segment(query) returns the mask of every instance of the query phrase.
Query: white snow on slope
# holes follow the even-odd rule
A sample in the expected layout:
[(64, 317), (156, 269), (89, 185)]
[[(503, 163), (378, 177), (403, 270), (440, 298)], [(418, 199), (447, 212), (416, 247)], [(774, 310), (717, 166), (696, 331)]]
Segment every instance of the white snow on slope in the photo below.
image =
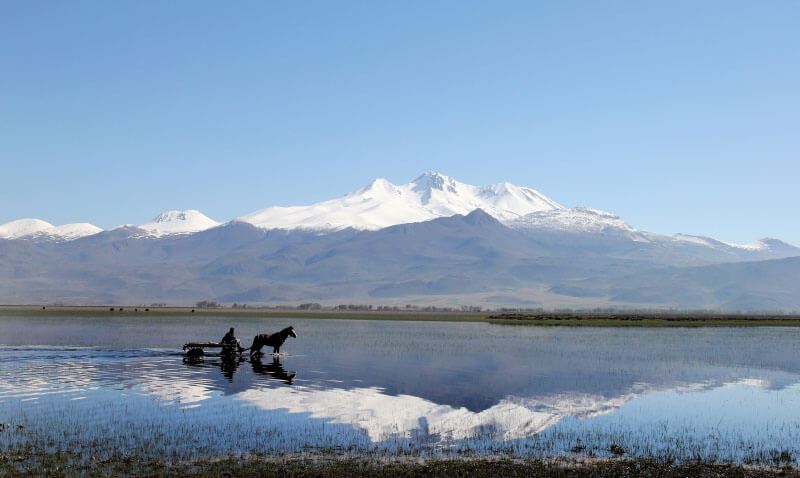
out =
[(84, 237), (93, 235), (103, 231), (103, 229), (89, 223), (74, 223), (51, 227), (52, 228), (37, 232), (31, 235), (31, 237), (44, 238), (69, 241)]
[(102, 229), (91, 224), (86, 223), (64, 224), (66, 225), (55, 226), (45, 221), (37, 219), (21, 219), (4, 224), (0, 228), (0, 238), (5, 239), (39, 239), (62, 240), (68, 241), (95, 234), (101, 232)]
[(691, 235), (679, 233), (672, 236), (675, 240), (692, 244), (709, 247), (715, 248), (720, 243), (717, 241), (707, 237)]
[(146, 231), (153, 236), (160, 237), (165, 235), (178, 234), (185, 234), (199, 232), (220, 225), (220, 223), (208, 217), (196, 210), (170, 210), (162, 213), (157, 216), (150, 222), (143, 224), (137, 227)]
[(53, 228), (54, 226), (48, 222), (37, 219), (20, 219), (0, 225), (0, 238), (5, 239), (16, 239), (49, 229)]
[(753, 252), (763, 252), (772, 250), (776, 246), (793, 247), (783, 242), (775, 239), (765, 238), (744, 244), (740, 244), (724, 241), (717, 240), (709, 237), (683, 234), (676, 234), (671, 237), (681, 242), (685, 242), (717, 249), (730, 249), (730, 248)]
[(725, 244), (731, 247), (753, 251), (760, 251), (769, 250), (770, 246), (766, 240), (763, 239), (744, 244), (740, 244), (732, 243), (725, 242)]
[(508, 226), (517, 229), (523, 229), (546, 230), (560, 232), (573, 232), (599, 234), (624, 234), (639, 240), (647, 240), (639, 235), (637, 230), (626, 223), (618, 216), (602, 210), (580, 207), (547, 211), (535, 212), (514, 220), (507, 223)]
[(439, 173), (425, 173), (409, 183), (397, 186), (385, 179), (377, 179), (364, 188), (343, 197), (306, 206), (282, 207), (271, 207), (243, 216), (238, 219), (266, 229), (296, 229), (337, 230), (350, 227), (363, 230), (375, 230), (398, 224), (421, 222), (443, 217), (469, 213), (479, 208), (501, 221), (509, 221), (533, 212), (555, 210), (564, 208), (535, 190), (506, 183), (482, 187), (462, 183)]

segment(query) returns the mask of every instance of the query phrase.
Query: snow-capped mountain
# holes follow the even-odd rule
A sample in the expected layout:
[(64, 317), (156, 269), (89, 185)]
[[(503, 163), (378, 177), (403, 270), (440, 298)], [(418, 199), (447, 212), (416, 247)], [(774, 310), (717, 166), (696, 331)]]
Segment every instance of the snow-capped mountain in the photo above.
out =
[(466, 184), (438, 173), (427, 173), (399, 186), (381, 178), (343, 197), (306, 206), (270, 208), (221, 224), (195, 210), (164, 212), (146, 224), (124, 226), (106, 231), (86, 223), (57, 226), (31, 218), (0, 225), (0, 303), (32, 303), (54, 301), (110, 303), (193, 303), (200, 300), (273, 304), (312, 300), (329, 303), (439, 303), (534, 304), (544, 307), (618, 305), (641, 307), (716, 308), (727, 310), (800, 310), (800, 249), (771, 238), (739, 246), (703, 236), (658, 234), (637, 229), (615, 214), (585, 207), (567, 208), (534, 190), (505, 183), (482, 187)]
[(0, 225), (0, 238), (5, 239), (17, 239), (23, 237), (42, 231), (53, 228), (53, 225), (43, 220), (26, 218), (13, 221)]
[(0, 228), (0, 239), (39, 239), (62, 240), (72, 240), (101, 232), (102, 228), (86, 223), (78, 223), (55, 226), (45, 221), (37, 219), (21, 219), (4, 224)]
[(789, 251), (796, 252), (796, 248), (792, 245), (778, 239), (766, 237), (746, 244), (740, 244), (726, 243), (730, 246), (744, 249), (752, 251), (763, 251), (767, 250), (777, 252)]
[(673, 240), (718, 250), (729, 250), (740, 251), (744, 253), (759, 253), (764, 254), (771, 253), (780, 254), (785, 253), (791, 255), (797, 253), (797, 248), (787, 243), (777, 239), (771, 238), (764, 238), (745, 244), (739, 244), (717, 240), (709, 237), (683, 234), (679, 233), (669, 237)]
[(508, 222), (507, 226), (517, 229), (551, 230), (557, 232), (588, 233), (598, 234), (605, 233), (627, 234), (639, 240), (646, 240), (632, 227), (626, 223), (618, 216), (602, 210), (583, 207), (576, 207), (534, 212)]
[(61, 240), (68, 241), (93, 235), (103, 231), (104, 230), (90, 223), (74, 223), (57, 226), (36, 232), (29, 237), (55, 240)]
[(143, 229), (150, 235), (158, 237), (166, 235), (195, 233), (218, 226), (220, 223), (210, 218), (196, 210), (170, 210), (162, 213), (155, 217), (152, 221), (138, 226), (139, 229)]
[(679, 233), (672, 236), (673, 239), (692, 244), (704, 246), (716, 249), (726, 249), (731, 248), (754, 252), (761, 251), (765, 251), (773, 247), (786, 244), (776, 239), (766, 238), (761, 239), (745, 244), (739, 244), (727, 242), (704, 236), (692, 235)]
[(577, 207), (535, 212), (513, 220), (504, 222), (506, 226), (524, 233), (541, 242), (597, 250), (602, 244), (606, 253), (612, 250), (630, 252), (635, 242), (639, 246), (649, 246), (651, 251), (649, 257), (663, 256), (674, 263), (681, 255), (691, 261), (759, 260), (780, 258), (800, 255), (800, 249), (777, 239), (766, 238), (746, 244), (735, 244), (721, 241), (708, 237), (684, 234), (664, 235), (636, 229), (614, 214), (600, 210), (582, 207)]
[[(702, 250), (740, 260), (785, 257), (797, 254), (799, 249), (775, 239), (764, 239), (747, 244), (733, 244), (702, 236), (679, 234), (672, 236), (653, 233), (636, 229), (612, 213), (585, 207), (566, 208), (533, 189), (506, 183), (478, 186), (463, 183), (440, 173), (428, 172), (405, 184), (396, 185), (385, 179), (375, 179), (368, 186), (338, 198), (304, 206), (271, 207), (234, 219), (231, 223), (244, 223), (263, 229), (322, 231), (330, 232), (349, 228), (373, 231), (400, 224), (419, 223), (441, 218), (467, 214), (480, 209), (505, 225), (541, 241), (555, 243), (566, 240), (574, 247), (591, 246), (602, 241), (607, 247), (612, 241), (625, 249), (631, 241), (669, 248)], [(130, 225), (115, 229), (116, 233), (136, 237), (154, 237), (195, 234), (221, 225), (197, 210), (170, 210), (160, 214), (150, 222), (137, 226)], [(38, 219), (20, 219), (0, 226), (0, 239), (48, 240), (67, 241), (100, 233), (101, 228), (85, 223), (56, 226)]]
[(239, 218), (243, 221), (264, 229), (299, 229), (338, 230), (348, 228), (363, 230), (376, 230), (398, 224), (422, 222), (437, 218), (469, 213), (479, 208), (501, 221), (510, 221), (534, 212), (560, 210), (562, 206), (533, 189), (502, 183), (482, 187), (466, 184), (439, 173), (430, 172), (422, 175), (407, 184), (395, 185), (385, 179), (375, 179), (368, 186), (339, 198), (305, 206), (281, 207), (270, 207)]

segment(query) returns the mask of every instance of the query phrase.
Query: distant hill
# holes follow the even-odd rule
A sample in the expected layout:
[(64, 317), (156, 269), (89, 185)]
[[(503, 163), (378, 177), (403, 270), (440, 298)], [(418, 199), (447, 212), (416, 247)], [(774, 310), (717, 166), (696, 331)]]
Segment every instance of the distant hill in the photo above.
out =
[(586, 297), (606, 297), (615, 303), (672, 306), (687, 308), (719, 308), (723, 310), (800, 310), (800, 256), (785, 259), (719, 264), (697, 267), (673, 268), (662, 268), (610, 278), (606, 280), (588, 279), (565, 281), (553, 287), (553, 292)]

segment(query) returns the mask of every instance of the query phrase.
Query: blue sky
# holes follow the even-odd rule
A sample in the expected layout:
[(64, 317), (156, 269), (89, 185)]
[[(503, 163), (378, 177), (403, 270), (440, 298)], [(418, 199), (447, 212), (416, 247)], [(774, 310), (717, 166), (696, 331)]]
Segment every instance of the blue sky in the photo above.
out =
[(483, 184), (505, 181), (533, 187), (563, 204), (591, 206), (615, 212), (636, 227), (663, 233), (686, 232), (741, 242), (772, 235), (800, 245), (798, 185), (800, 178), (800, 3), (795, 1), (616, 1), (250, 2), (46, 2), (32, 1), (0, 3), (0, 223), (34, 216), (55, 223), (86, 221), (105, 227), (144, 222), (164, 209), (196, 208), (221, 221), (268, 206), (307, 203), (338, 196), (381, 176), (400, 184), (427, 170), (438, 170), (465, 182)]

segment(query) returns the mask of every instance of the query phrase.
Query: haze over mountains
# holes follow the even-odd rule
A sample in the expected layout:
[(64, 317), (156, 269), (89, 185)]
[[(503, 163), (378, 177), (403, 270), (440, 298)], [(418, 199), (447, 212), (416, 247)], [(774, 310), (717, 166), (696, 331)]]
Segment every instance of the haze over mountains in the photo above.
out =
[(637, 230), (612, 213), (586, 208), (567, 208), (533, 189), (502, 183), (479, 188), (437, 173), (427, 173), (406, 184), (396, 186), (383, 178), (343, 197), (307, 206), (269, 207), (221, 224), (195, 210), (164, 212), (146, 224), (103, 230), (89, 224), (54, 226), (42, 220), (24, 219), (0, 225), (0, 301), (7, 303), (192, 303), (198, 300), (260, 304), (288, 304), (311, 300), (327, 303), (354, 303), (515, 306), (552, 308), (611, 306), (800, 311), (800, 258), (800, 249), (769, 237), (743, 246), (710, 238), (680, 234), (670, 236)]

